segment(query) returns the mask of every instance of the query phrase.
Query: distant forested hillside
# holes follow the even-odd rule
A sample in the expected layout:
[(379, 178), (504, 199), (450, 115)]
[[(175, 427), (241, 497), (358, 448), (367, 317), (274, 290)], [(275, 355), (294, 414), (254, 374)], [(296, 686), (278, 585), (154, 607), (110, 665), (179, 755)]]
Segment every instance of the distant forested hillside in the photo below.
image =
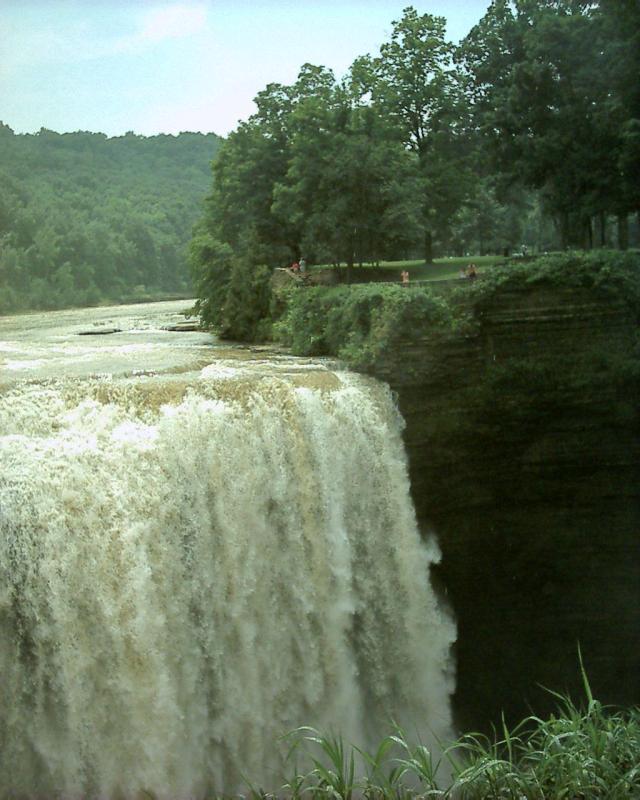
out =
[(44, 129), (36, 134), (16, 135), (9, 127), (0, 123), (0, 313), (29, 309), (47, 309), (191, 291), (185, 251), (194, 221), (201, 215), (203, 198), (210, 190), (210, 164), (221, 140), (214, 134), (182, 133), (178, 136), (160, 135), (148, 138), (129, 133), (122, 137), (108, 138), (103, 134), (83, 132), (60, 134)]

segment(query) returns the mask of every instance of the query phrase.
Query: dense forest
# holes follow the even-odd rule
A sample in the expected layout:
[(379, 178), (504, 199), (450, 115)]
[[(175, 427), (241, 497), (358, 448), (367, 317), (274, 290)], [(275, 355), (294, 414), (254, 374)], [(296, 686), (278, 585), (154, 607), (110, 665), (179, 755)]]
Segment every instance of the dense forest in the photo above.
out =
[(446, 19), (406, 8), (377, 55), (360, 56), (340, 81), (327, 67), (304, 64), (294, 85), (269, 84), (256, 98), (257, 111), (226, 139), (215, 162), (213, 190), (191, 246), (201, 317), (228, 335), (247, 338), (256, 335), (256, 323), (268, 313), (268, 269), (304, 256), (308, 263), (364, 263), (385, 259), (422, 258), (428, 265), (436, 255), (549, 250), (637, 245), (640, 196), (640, 6), (636, 0), (493, 0), (486, 13), (457, 47), (446, 40)]
[(221, 141), (214, 134), (182, 133), (178, 136), (160, 135), (148, 138), (132, 134), (108, 139), (104, 134), (83, 132), (60, 134), (44, 129), (33, 135), (18, 135), (0, 122), (0, 313), (29, 309), (48, 309), (191, 292), (191, 284), (187, 262), (187, 247), (194, 222), (202, 214), (202, 201), (210, 185), (210, 163)]

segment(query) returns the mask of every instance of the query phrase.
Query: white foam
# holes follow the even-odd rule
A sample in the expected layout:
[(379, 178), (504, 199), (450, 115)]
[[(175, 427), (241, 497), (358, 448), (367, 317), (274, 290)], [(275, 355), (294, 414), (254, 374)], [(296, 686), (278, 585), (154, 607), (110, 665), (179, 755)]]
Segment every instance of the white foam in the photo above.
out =
[(0, 397), (0, 706), (0, 794), (129, 797), (144, 789), (159, 798), (194, 797), (239, 787), (242, 772), (264, 787), (279, 786), (278, 737), (302, 724), (342, 733), (346, 739), (368, 747), (386, 732), (391, 715), (423, 733), (446, 737), (450, 731), (449, 696), (453, 689), (449, 655), (455, 626), (439, 608), (429, 584), (428, 567), (439, 558), (436, 544), (421, 542), (411, 502), (398, 416), (386, 387), (366, 379), (340, 374), (331, 389), (296, 388), (285, 379), (262, 380), (237, 399), (203, 379), (195, 382), (180, 402), (142, 407), (123, 394), (107, 401), (109, 383), (18, 387)]

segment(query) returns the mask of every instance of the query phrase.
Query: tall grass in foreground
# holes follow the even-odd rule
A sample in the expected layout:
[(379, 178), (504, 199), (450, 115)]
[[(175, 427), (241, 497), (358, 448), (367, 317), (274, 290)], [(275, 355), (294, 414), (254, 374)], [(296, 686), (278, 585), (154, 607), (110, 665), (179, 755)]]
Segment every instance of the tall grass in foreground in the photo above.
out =
[[(578, 708), (568, 696), (552, 693), (558, 699), (558, 712), (547, 719), (529, 716), (511, 731), (503, 722), (502, 729), (491, 738), (478, 734), (467, 734), (444, 749), (438, 758), (421, 744), (412, 744), (399, 726), (383, 740), (374, 754), (345, 744), (340, 737), (323, 735), (311, 728), (302, 728), (290, 734), (292, 745), (290, 753), (306, 767), (295, 770), (279, 790), (272, 793), (252, 788), (249, 796), (254, 799), (271, 800), (276, 798), (350, 800), (414, 800), (432, 798), (449, 798), (457, 800), (583, 800), (602, 798), (609, 800), (629, 800), (640, 797), (640, 709), (634, 708), (627, 712), (612, 711), (593, 698), (589, 684), (583, 670), (587, 703)], [(450, 776), (443, 783), (442, 773)]]

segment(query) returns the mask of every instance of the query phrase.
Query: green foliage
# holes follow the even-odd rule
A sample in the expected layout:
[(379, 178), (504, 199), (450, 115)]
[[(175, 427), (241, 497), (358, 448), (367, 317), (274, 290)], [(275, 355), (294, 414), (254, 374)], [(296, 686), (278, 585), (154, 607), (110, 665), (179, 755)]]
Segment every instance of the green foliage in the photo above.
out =
[[(573, 253), (549, 255), (533, 261), (522, 260), (484, 268), (477, 281), (458, 281), (439, 291), (427, 285), (366, 284), (348, 287), (292, 289), (286, 296), (273, 332), (276, 339), (290, 346), (296, 355), (335, 355), (358, 369), (373, 370), (414, 343), (427, 339), (478, 334), (484, 313), (496, 302), (502, 302), (505, 293), (543, 288), (555, 291), (585, 290), (627, 307), (632, 315), (640, 315), (640, 257), (634, 253), (598, 251), (591, 253)], [(549, 361), (542, 349), (529, 359), (509, 358), (488, 364), (482, 376), (469, 390), (473, 395), (464, 405), (478, 412), (456, 420), (452, 436), (469, 436), (469, 425), (477, 436), (489, 424), (528, 413), (532, 384), (544, 391), (548, 404), (554, 396), (561, 406), (568, 396), (577, 396), (596, 387), (640, 387), (638, 352), (611, 353), (586, 341), (578, 353), (567, 354), (566, 363), (560, 369), (557, 360)]]
[(5, 125), (0, 130), (0, 313), (24, 309), (90, 305), (103, 301), (118, 301), (130, 297), (153, 297), (191, 293), (186, 257), (186, 247), (210, 178), (208, 164), (218, 145), (217, 136), (187, 133), (147, 138), (131, 134), (110, 139), (101, 134), (79, 133), (61, 135), (44, 130), (34, 135), (16, 135)]
[(540, 190), (547, 209), (554, 215), (562, 237), (562, 246), (591, 246), (594, 240), (591, 218), (599, 214), (602, 222), (607, 213), (625, 215), (638, 209), (637, 179), (638, 151), (637, 127), (640, 114), (638, 88), (630, 88), (628, 76), (638, 69), (640, 6), (636, 3), (618, 2), (584, 3), (562, 0), (538, 3), (495, 1), (462, 43), (458, 56), (467, 73), (467, 94), (492, 172), (497, 169), (507, 180)]
[(227, 288), (234, 260), (234, 254), (230, 245), (221, 243), (200, 225), (190, 244), (189, 253), (194, 285), (198, 298), (195, 308), (205, 326), (212, 327), (220, 317), (224, 308)]
[(570, 252), (545, 255), (532, 260), (515, 260), (503, 265), (497, 266), (483, 273), (483, 279), (474, 283), (468, 290), (473, 302), (479, 305), (489, 302), (495, 293), (504, 290), (543, 287), (562, 289), (586, 289), (626, 304), (636, 312), (640, 312), (640, 255), (636, 252), (626, 252), (599, 250), (590, 252)]
[(200, 316), (204, 325), (216, 330), (218, 334), (226, 338), (248, 341), (270, 338), (271, 276), (272, 272), (267, 266), (258, 264), (255, 260), (260, 257), (259, 249), (253, 250), (246, 241), (241, 256), (228, 245), (217, 240), (200, 225), (190, 245), (190, 258), (194, 283), (199, 298), (194, 309)]
[[(326, 67), (304, 64), (294, 85), (269, 84), (256, 98), (257, 112), (228, 137), (214, 166), (215, 181), (202, 226), (214, 239), (233, 248), (241, 272), (246, 262), (283, 266), (304, 256), (308, 263), (359, 264), (421, 256), (429, 266), (437, 250), (460, 255), (470, 251), (512, 253), (523, 243), (541, 249), (558, 246), (594, 247), (596, 223), (600, 247), (611, 243), (610, 220), (618, 218), (618, 247), (626, 249), (629, 239), (628, 215), (638, 210), (638, 165), (640, 161), (640, 94), (627, 76), (638, 66), (638, 3), (618, 2), (587, 3), (559, 0), (540, 3), (495, 0), (458, 49), (445, 39), (445, 19), (406, 8), (377, 55), (357, 58), (341, 82)], [(311, 313), (308, 341), (294, 344), (301, 353), (335, 349), (329, 332), (318, 333)], [(228, 328), (217, 301), (208, 305), (221, 313), (210, 318), (222, 331)], [(362, 350), (359, 327), (342, 350)], [(236, 294), (251, 284), (246, 272), (234, 280)], [(246, 249), (248, 231), (260, 259)], [(533, 280), (546, 281), (543, 267)], [(0, 208), (0, 225), (8, 212)]]
[[(291, 743), (289, 761), (294, 755), (297, 763), (293, 774), (275, 794), (252, 789), (251, 796), (264, 800), (278, 797), (347, 800), (357, 796), (371, 800), (425, 800), (431, 798), (473, 800), (568, 800), (576, 798), (623, 800), (640, 796), (640, 709), (633, 708), (625, 712), (607, 708), (594, 698), (586, 675), (582, 667), (585, 700), (579, 706), (568, 696), (550, 692), (558, 701), (557, 712), (545, 719), (532, 714), (510, 730), (503, 720), (502, 729), (490, 738), (480, 734), (470, 733), (449, 744), (440, 746), (441, 754), (437, 755), (420, 742), (412, 742), (404, 730), (396, 726), (373, 753), (346, 744), (340, 736), (323, 734), (312, 728), (299, 728), (287, 737)], [(450, 779), (443, 777), (445, 763)]]
[(312, 260), (353, 263), (376, 260), (414, 242), (419, 231), (421, 186), (416, 171), (416, 159), (383, 128), (380, 116), (347, 97), (343, 89), (335, 87), (333, 98), (321, 101), (309, 97), (296, 109), (288, 170), (282, 182), (274, 187), (274, 208), (279, 215), (294, 222), (300, 235), (299, 248)]
[(335, 735), (324, 735), (312, 728), (302, 727), (293, 732), (289, 737), (293, 742), (288, 758), (302, 747), (305, 751), (305, 756), (310, 760), (312, 767), (309, 772), (302, 776), (297, 774), (294, 779), (288, 782), (288, 788), (294, 788), (295, 796), (310, 793), (315, 797), (338, 798), (345, 800), (352, 800), (355, 791), (358, 787), (355, 782), (355, 766), (356, 754), (354, 748), (346, 746), (342, 738)]
[(503, 722), (502, 738), (495, 737), (493, 741), (476, 734), (464, 735), (457, 744), (458, 762), (454, 784), (460, 798), (472, 800), (476, 798), (526, 798), (530, 800), (545, 800), (549, 798), (605, 798), (615, 800), (637, 797), (640, 791), (640, 710), (632, 709), (627, 713), (609, 711), (593, 698), (586, 675), (583, 671), (587, 704), (579, 707), (567, 696), (554, 693), (558, 701), (558, 713), (545, 720), (531, 715), (510, 731)]
[[(406, 8), (402, 20), (395, 22), (391, 43), (382, 47), (379, 59), (359, 59), (340, 84), (326, 67), (304, 64), (294, 85), (269, 84), (256, 98), (257, 112), (228, 137), (214, 165), (215, 180), (202, 226), (216, 240), (231, 247), (236, 255), (248, 253), (244, 240), (249, 230), (253, 248), (264, 256), (253, 263), (283, 266), (304, 256), (308, 263), (323, 261), (352, 265), (405, 255), (417, 247), (427, 227), (430, 243), (436, 230), (444, 241), (449, 219), (460, 204), (465, 193), (467, 169), (460, 149), (465, 139), (460, 125), (454, 125), (455, 112), (461, 112), (461, 94), (452, 59), (452, 46), (444, 40), (444, 20)], [(207, 307), (220, 311), (214, 322), (222, 332), (227, 329), (220, 304), (213, 302)], [(249, 283), (247, 273), (233, 279), (237, 293)], [(417, 121), (401, 109), (418, 108)], [(194, 269), (211, 269), (204, 261)], [(242, 272), (246, 257), (236, 262)]]
[(265, 265), (254, 266), (249, 259), (240, 257), (235, 260), (235, 267), (232, 271), (225, 298), (225, 304), (218, 321), (220, 334), (226, 338), (248, 341), (262, 340), (269, 337), (270, 325), (268, 318), (271, 298), (271, 270)]
[(443, 300), (431, 294), (427, 287), (409, 288), (395, 285), (374, 284), (348, 287), (317, 288), (291, 292), (284, 317), (276, 324), (274, 333), (277, 339), (290, 346), (296, 355), (336, 355), (358, 368), (371, 368), (395, 341), (407, 342), (423, 336), (426, 330), (435, 326), (449, 327), (453, 321), (451, 313)]
[(402, 18), (394, 22), (390, 41), (382, 45), (379, 57), (373, 60), (371, 89), (375, 111), (388, 120), (400, 141), (415, 152), (419, 179), (425, 262), (430, 264), (433, 259), (433, 241), (435, 236), (443, 245), (449, 242), (451, 220), (470, 192), (472, 180), (468, 130), (467, 107), (462, 94), (462, 76), (454, 62), (454, 46), (445, 39), (446, 19), (428, 14), (419, 15), (412, 6), (404, 9)]

